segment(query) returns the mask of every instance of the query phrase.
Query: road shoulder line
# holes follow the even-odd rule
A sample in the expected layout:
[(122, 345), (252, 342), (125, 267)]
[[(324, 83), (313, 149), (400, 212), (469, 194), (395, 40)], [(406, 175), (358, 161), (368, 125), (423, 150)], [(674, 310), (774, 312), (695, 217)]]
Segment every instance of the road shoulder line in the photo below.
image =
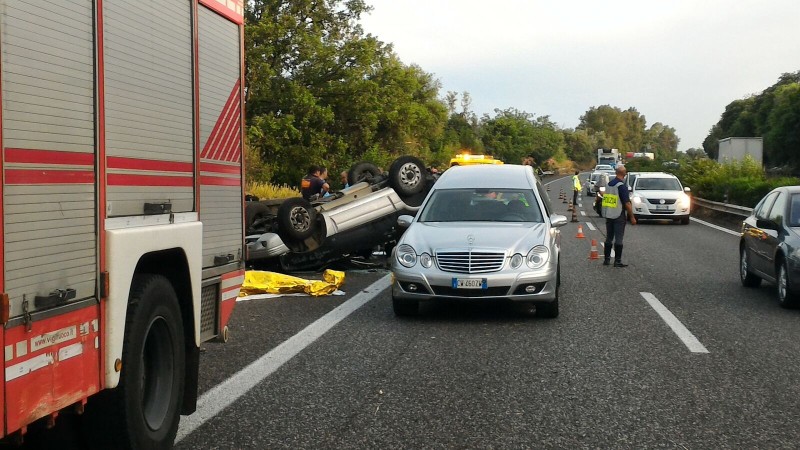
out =
[(381, 278), (339, 306), (320, 318), (255, 361), (205, 393), (198, 399), (196, 412), (189, 416), (182, 417), (175, 441), (176, 444), (241, 397), (258, 384), (356, 310), (374, 298), (390, 286), (390, 275), (386, 275)]
[(701, 220), (691, 216), (691, 220), (701, 224), (735, 236), (741, 236), (741, 233), (736, 232), (720, 226)]

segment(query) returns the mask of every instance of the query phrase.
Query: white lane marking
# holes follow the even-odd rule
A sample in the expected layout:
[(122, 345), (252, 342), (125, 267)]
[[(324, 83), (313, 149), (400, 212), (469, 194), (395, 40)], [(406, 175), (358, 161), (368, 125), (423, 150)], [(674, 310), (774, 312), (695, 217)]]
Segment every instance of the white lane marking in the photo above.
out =
[(682, 341), (691, 352), (696, 353), (709, 353), (708, 351), (690, 331), (651, 293), (645, 292), (640, 292), (641, 295), (659, 315)]
[(741, 233), (736, 232), (717, 225), (692, 217), (691, 216), (691, 220), (697, 222), (701, 224), (718, 230), (736, 236), (741, 236)]
[(592, 231), (597, 231), (597, 230), (593, 225), (591, 222), (586, 222), (588, 228)]
[(324, 316), (314, 322), (223, 382), (206, 392), (198, 399), (196, 412), (181, 419), (175, 443), (180, 441), (241, 397), (258, 384), (352, 313), (371, 300), (390, 286), (390, 275), (386, 275)]
[(580, 211), (580, 213), (582, 216), (586, 216), (586, 212), (584, 211)]

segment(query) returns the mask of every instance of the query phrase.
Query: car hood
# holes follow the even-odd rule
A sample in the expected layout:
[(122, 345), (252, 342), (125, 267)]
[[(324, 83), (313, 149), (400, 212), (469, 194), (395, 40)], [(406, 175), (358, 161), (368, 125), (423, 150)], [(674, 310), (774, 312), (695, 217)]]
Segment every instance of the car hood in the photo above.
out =
[(646, 198), (669, 199), (676, 199), (682, 197), (683, 191), (671, 190), (640, 190), (635, 190), (634, 195), (638, 195)]
[(414, 222), (404, 234), (399, 244), (410, 244), (418, 253), (427, 252), (433, 252), (439, 249), (474, 248), (488, 248), (509, 250), (509, 254), (518, 253), (526, 254), (533, 247), (539, 245), (546, 245), (548, 241), (548, 224), (542, 223), (531, 224), (511, 223), (485, 223), (469, 222), (447, 223), (430, 223)]

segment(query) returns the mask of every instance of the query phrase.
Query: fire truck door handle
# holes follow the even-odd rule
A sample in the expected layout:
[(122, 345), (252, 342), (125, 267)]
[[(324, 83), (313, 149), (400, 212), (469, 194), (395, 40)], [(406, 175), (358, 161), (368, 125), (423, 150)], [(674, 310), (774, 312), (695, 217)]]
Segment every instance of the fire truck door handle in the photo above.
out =
[(218, 255), (214, 257), (214, 264), (217, 265), (221, 265), (226, 264), (232, 262), (235, 258), (233, 254), (227, 254), (223, 255)]
[(76, 297), (76, 293), (75, 289), (69, 288), (64, 289), (56, 289), (46, 296), (35, 296), (34, 301), (35, 308), (50, 307), (55, 306), (59, 304), (64, 303)]

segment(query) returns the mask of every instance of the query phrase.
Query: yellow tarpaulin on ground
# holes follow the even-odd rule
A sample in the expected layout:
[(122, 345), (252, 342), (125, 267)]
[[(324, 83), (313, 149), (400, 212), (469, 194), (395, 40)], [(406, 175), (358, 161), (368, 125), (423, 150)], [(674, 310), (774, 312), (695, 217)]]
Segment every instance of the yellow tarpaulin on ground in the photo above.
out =
[(308, 280), (288, 275), (265, 271), (246, 271), (245, 278), (239, 296), (241, 297), (260, 294), (276, 294), (305, 293), (312, 296), (319, 296), (328, 295), (334, 292), (344, 283), (345, 273), (328, 269), (323, 272), (323, 280)]

